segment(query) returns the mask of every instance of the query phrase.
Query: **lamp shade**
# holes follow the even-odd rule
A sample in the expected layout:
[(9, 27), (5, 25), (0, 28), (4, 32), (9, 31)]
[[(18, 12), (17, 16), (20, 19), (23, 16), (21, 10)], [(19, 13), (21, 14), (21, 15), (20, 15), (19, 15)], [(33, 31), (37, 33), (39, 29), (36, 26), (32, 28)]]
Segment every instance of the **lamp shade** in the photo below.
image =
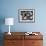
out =
[(14, 25), (14, 18), (5, 18), (5, 25)]

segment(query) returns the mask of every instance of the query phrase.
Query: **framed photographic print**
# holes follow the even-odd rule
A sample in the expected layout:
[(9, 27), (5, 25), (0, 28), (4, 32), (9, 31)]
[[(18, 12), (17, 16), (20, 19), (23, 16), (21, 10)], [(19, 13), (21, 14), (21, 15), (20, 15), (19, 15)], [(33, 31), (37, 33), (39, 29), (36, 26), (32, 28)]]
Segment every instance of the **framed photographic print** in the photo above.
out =
[(18, 13), (19, 22), (30, 23), (30, 22), (33, 23), (35, 22), (35, 9), (20, 9), (19, 8)]

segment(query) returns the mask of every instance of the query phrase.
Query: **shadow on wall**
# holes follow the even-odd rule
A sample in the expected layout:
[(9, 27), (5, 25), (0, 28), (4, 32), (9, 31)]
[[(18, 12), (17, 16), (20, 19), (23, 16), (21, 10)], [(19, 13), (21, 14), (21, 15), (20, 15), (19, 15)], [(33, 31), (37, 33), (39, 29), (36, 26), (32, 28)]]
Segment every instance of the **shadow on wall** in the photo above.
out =
[(0, 16), (0, 46), (3, 46), (3, 35), (4, 33), (2, 31), (2, 25), (4, 25), (5, 21), (5, 17), (4, 16)]

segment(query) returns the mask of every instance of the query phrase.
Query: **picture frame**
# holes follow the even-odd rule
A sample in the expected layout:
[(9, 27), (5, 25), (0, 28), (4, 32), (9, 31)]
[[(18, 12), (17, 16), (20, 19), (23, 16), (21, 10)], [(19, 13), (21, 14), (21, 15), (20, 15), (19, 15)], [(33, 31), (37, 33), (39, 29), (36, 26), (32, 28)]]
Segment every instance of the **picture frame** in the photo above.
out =
[(35, 21), (35, 9), (19, 9), (18, 12), (18, 16), (19, 22), (26, 23), (34, 23)]

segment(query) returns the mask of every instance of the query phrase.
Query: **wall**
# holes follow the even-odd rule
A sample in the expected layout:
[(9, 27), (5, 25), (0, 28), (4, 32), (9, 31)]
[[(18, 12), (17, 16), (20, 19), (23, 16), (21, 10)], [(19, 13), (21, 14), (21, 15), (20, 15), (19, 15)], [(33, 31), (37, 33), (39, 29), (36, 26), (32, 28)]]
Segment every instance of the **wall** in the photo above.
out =
[[(28, 32), (34, 31), (38, 31), (45, 32), (46, 30), (46, 20), (45, 22), (46, 18), (46, 5), (45, 7), (46, 3), (46, 0), (1, 0), (1, 10), (0, 8), (1, 12), (0, 16), (5, 17), (5, 18), (8, 17), (13, 17), (15, 20), (14, 26), (11, 27), (11, 31), (23, 31), (21, 32), (26, 31), (30, 31)], [(33, 9), (31, 8), (35, 9), (35, 23), (19, 23), (18, 20), (18, 9)], [(5, 24), (1, 26), (1, 28), (2, 32), (8, 31), (8, 28)]]

